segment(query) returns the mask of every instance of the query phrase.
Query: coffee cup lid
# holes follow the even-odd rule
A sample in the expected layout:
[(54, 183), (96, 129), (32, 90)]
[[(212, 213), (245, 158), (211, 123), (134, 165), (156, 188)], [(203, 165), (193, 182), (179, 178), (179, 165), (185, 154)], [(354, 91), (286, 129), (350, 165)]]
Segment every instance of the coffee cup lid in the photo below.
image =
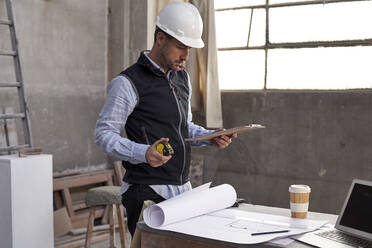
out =
[(309, 186), (305, 185), (291, 185), (289, 188), (289, 192), (294, 193), (309, 193), (311, 192), (311, 188)]

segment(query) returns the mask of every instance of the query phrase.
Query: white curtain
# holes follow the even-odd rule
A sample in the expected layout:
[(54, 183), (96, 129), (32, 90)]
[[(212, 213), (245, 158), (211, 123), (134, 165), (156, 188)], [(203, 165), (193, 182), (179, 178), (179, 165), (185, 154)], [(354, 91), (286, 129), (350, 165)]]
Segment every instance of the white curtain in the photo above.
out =
[[(203, 108), (205, 112), (206, 122), (206, 126), (209, 128), (219, 128), (223, 126), (222, 116), (221, 97), (219, 86), (218, 75), (217, 52), (216, 38), (215, 19), (214, 0), (190, 0), (190, 3), (194, 4), (198, 9), (202, 17), (204, 26), (203, 33), (203, 40), (205, 43), (205, 47), (201, 49), (196, 49), (199, 78), (199, 82), (194, 81), (193, 83), (199, 85), (203, 101)], [(197, 92), (194, 91), (194, 96), (197, 97)]]

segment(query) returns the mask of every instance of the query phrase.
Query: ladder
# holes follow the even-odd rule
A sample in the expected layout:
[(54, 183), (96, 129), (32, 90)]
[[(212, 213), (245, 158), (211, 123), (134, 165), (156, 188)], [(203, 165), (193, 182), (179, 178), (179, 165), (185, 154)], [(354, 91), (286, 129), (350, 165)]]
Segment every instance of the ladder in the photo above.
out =
[(12, 51), (0, 51), (0, 56), (12, 56), (14, 63), (16, 82), (0, 82), (0, 87), (15, 87), (17, 88), (20, 107), (20, 113), (0, 113), (0, 120), (4, 121), (6, 128), (6, 123), (7, 119), (21, 119), (23, 124), (24, 142), (26, 144), (18, 145), (10, 145), (8, 141), (9, 139), (8, 134), (5, 129), (5, 132), (7, 143), (6, 147), (0, 147), (0, 152), (6, 152), (10, 153), (24, 148), (33, 147), (32, 138), (30, 124), (29, 113), (25, 96), (24, 86), (21, 67), (18, 48), (18, 43), (16, 35), (15, 23), (14, 21), (15, 17), (13, 11), (12, 0), (5, 0), (5, 4), (6, 6), (8, 19), (0, 19), (0, 25), (5, 25), (9, 26), (10, 36), (11, 41)]

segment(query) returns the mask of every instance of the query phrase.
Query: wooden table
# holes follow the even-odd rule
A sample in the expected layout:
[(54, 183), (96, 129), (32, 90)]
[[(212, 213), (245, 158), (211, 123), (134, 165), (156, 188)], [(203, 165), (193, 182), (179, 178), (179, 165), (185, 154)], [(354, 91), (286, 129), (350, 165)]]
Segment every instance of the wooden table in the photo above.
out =
[[(278, 245), (267, 242), (258, 244), (250, 245), (233, 244), (233, 243), (214, 240), (195, 236), (160, 230), (150, 228), (143, 222), (137, 223), (137, 228), (142, 231), (141, 238), (141, 248), (229, 248), (233, 247), (237, 248), (258, 247), (262, 248), (283, 247), (283, 246)], [(286, 216), (290, 216), (290, 211), (288, 209), (247, 204), (241, 204), (239, 209), (256, 212)], [(336, 215), (324, 214), (322, 213), (308, 212), (308, 219), (321, 220), (328, 220), (330, 224), (335, 224), (337, 217)], [(309, 248), (311, 246), (295, 241), (285, 247), (292, 248)]]

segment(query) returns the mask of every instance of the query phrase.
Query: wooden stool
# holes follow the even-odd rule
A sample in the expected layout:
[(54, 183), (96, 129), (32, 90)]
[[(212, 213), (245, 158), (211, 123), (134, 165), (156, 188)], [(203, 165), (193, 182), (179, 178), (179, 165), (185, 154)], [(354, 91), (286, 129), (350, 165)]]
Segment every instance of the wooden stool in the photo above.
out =
[(96, 206), (101, 205), (108, 205), (109, 207), (110, 238), (110, 248), (115, 248), (115, 231), (114, 214), (113, 209), (115, 204), (116, 205), (120, 235), (121, 245), (122, 248), (125, 248), (126, 236), (126, 230), (124, 220), (120, 206), (121, 202), (120, 187), (118, 186), (103, 186), (101, 187), (96, 187), (88, 190), (86, 197), (86, 205), (90, 207), (90, 211), (88, 223), (87, 231), (86, 235), (85, 248), (90, 248), (91, 244), (92, 232), (94, 224), (95, 212)]

